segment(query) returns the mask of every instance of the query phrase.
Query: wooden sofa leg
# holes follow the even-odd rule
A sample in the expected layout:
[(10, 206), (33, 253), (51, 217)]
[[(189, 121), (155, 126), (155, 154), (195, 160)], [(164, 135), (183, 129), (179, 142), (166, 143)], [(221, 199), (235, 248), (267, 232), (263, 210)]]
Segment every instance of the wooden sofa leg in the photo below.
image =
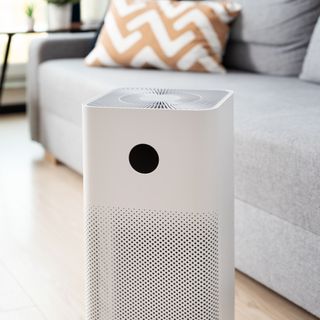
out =
[(45, 153), (45, 160), (54, 165), (58, 165), (60, 163), (58, 159), (51, 153), (47, 151)]

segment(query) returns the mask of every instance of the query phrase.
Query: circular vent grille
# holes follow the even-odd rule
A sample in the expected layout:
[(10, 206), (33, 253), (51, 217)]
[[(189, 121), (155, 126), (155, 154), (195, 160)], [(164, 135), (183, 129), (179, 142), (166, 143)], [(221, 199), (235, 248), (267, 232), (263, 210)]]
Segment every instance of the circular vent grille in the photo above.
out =
[(123, 93), (120, 98), (121, 101), (127, 103), (141, 106), (148, 109), (176, 109), (185, 108), (187, 104), (198, 103), (202, 100), (201, 96), (190, 92), (186, 92), (179, 90), (170, 89), (136, 88), (128, 88), (126, 89), (121, 89)]
[(205, 110), (212, 109), (221, 105), (220, 102), (231, 93), (221, 90), (198, 90), (176, 89), (152, 88), (119, 88), (97, 99), (92, 101), (87, 104), (88, 107), (108, 108), (141, 109), (168, 110)]

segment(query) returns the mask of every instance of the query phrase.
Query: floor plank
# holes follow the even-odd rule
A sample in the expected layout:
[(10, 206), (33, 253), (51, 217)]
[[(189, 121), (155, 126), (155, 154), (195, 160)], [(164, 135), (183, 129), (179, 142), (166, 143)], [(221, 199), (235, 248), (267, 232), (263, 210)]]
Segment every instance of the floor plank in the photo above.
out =
[(37, 308), (25, 308), (23, 309), (16, 310), (5, 312), (1, 312), (0, 315), (0, 320), (45, 320), (45, 318)]
[(235, 308), (236, 320), (304, 320), (316, 320), (317, 318), (307, 313), (303, 310), (280, 296), (239, 272), (236, 272), (236, 301)]
[[(0, 296), (9, 292), (0, 310), (0, 320), (16, 319), (21, 320), (75, 320), (84, 319), (84, 260), (82, 200), (82, 177), (63, 166), (54, 166), (44, 160), (44, 150), (38, 145), (29, 141), (26, 118), (22, 115), (9, 116), (0, 116), (0, 280), (8, 288), (0, 289)], [(236, 320), (314, 320), (314, 317), (242, 274), (237, 272), (236, 281)], [(17, 295), (16, 304), (12, 302), (12, 295)]]
[(17, 309), (29, 307), (33, 307), (34, 305), (30, 297), (26, 294), (22, 288), (16, 280), (0, 262), (0, 313), (11, 311)]

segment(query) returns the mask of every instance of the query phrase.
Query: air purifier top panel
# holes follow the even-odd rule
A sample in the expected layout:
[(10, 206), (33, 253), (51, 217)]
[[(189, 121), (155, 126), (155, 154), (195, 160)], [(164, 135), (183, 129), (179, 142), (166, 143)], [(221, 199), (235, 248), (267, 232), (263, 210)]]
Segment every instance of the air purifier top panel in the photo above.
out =
[(225, 98), (232, 94), (228, 91), (218, 90), (189, 90), (173, 89), (151, 88), (120, 88), (92, 101), (87, 104), (88, 107), (103, 108), (148, 109), (169, 110), (205, 110), (217, 108)]

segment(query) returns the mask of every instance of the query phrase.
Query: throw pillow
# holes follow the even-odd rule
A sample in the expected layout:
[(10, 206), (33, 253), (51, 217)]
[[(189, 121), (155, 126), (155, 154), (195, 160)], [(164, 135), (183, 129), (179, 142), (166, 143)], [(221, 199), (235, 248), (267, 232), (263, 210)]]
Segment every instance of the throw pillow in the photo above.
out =
[(320, 83), (320, 18), (319, 18), (313, 33), (307, 52), (304, 62), (302, 72), (300, 76), (302, 80), (310, 81)]
[(137, 68), (150, 67), (162, 69), (171, 69), (187, 71), (214, 72), (221, 73), (225, 71), (221, 63), (229, 32), (229, 23), (239, 14), (240, 6), (230, 1), (212, 2), (197, 1), (139, 0), (113, 0), (106, 15), (104, 24), (95, 47), (85, 60), (89, 66), (121, 66)]

